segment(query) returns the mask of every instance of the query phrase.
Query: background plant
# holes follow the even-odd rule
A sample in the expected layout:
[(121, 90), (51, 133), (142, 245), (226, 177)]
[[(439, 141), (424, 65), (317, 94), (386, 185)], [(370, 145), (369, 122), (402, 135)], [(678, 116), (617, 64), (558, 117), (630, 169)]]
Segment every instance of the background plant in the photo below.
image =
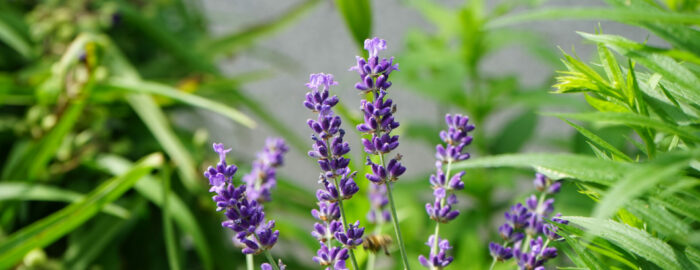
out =
[[(496, 229), (507, 206), (524, 199), (529, 190), (520, 191), (520, 179), (530, 179), (533, 169), (563, 181), (562, 192), (556, 196), (556, 210), (568, 215), (569, 225), (559, 227), (566, 241), (556, 243), (561, 255), (547, 265), (586, 267), (590, 269), (627, 268), (695, 269), (698, 259), (698, 144), (698, 3), (694, 1), (608, 1), (606, 6), (564, 7), (539, 6), (543, 1), (472, 1), (450, 7), (425, 1), (402, 2), (422, 13), (433, 29), (411, 31), (404, 39), (405, 49), (396, 55), (402, 70), (393, 75), (394, 83), (424, 98), (423, 105), (440, 105), (433, 121), (401, 119), (402, 145), (424, 144), (431, 149), (439, 140), (438, 131), (444, 112), (468, 114), (476, 125), (473, 160), (453, 164), (453, 171), (465, 170), (465, 190), (456, 193), (462, 203), (455, 206), (462, 214), (439, 233), (452, 244), (453, 269), (485, 269), (491, 262), (487, 242), (498, 237)], [(176, 115), (205, 109), (241, 126), (264, 126), (286, 139), (293, 152), (306, 152), (305, 133), (297, 133), (268, 106), (241, 90), (247, 83), (270, 79), (271, 70), (247, 68), (242, 73), (225, 76), (218, 66), (219, 61), (250, 53), (249, 48), (258, 48), (257, 41), (293, 22), (321, 1), (301, 1), (276, 17), (233, 33), (212, 37), (198, 1), (140, 2), (124, 1), (0, 2), (0, 176), (0, 268), (29, 266), (79, 269), (95, 266), (166, 268), (243, 268), (244, 258), (220, 228), (221, 217), (212, 209), (201, 164), (215, 163), (205, 129), (188, 129), (174, 121)], [(318, 243), (308, 235), (313, 190), (302, 184), (316, 179), (288, 179), (284, 167), (279, 173), (276, 199), (265, 205), (281, 233), (275, 252), (292, 270), (313, 267), (309, 259)], [(538, 20), (556, 23), (565, 19), (613, 20), (646, 30), (661, 45), (653, 46), (644, 40), (605, 34), (607, 22), (599, 29), (580, 29), (585, 42), (597, 46), (597, 58), (580, 60), (570, 47), (575, 44), (551, 44), (531, 29), (515, 26)], [(424, 212), (423, 202), (430, 200), (428, 170), (403, 177), (394, 193), (409, 259), (425, 252), (425, 239), (435, 228)], [(502, 71), (486, 72), (482, 68), (492, 55), (513, 46), (520, 46), (542, 62), (563, 72), (535, 87), (527, 86), (517, 77)], [(392, 10), (373, 10), (377, 2), (333, 0), (357, 48), (376, 30), (372, 16), (392, 16)], [(351, 162), (360, 190), (346, 207), (349, 217), (367, 225), (364, 218), (371, 205), (361, 162)], [(360, 268), (390, 269), (401, 264), (399, 256), (386, 257), (380, 252), (372, 263), (368, 252), (356, 248)], [(577, 135), (566, 137), (539, 131), (542, 123), (561, 123), (557, 118), (570, 122)], [(362, 119), (355, 102), (340, 102), (336, 108), (347, 124), (357, 125)], [(234, 151), (233, 158), (245, 174), (251, 166), (244, 154)], [(510, 154), (538, 148), (573, 154)], [(390, 224), (369, 225), (367, 232), (391, 233)], [(346, 139), (356, 149), (361, 142), (348, 135)], [(285, 56), (277, 55), (272, 65), (281, 66)], [(412, 267), (420, 268), (418, 260), (411, 260)], [(302, 82), (288, 88), (303, 89)], [(557, 95), (548, 93), (554, 84)]]

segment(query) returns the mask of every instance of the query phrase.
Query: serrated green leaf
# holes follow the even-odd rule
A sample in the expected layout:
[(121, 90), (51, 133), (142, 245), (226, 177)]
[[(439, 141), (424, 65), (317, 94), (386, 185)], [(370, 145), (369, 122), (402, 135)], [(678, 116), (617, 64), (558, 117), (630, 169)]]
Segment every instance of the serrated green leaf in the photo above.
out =
[(571, 19), (608, 20), (616, 21), (626, 23), (651, 22), (678, 23), (689, 23), (700, 24), (700, 16), (693, 14), (648, 10), (635, 10), (619, 8), (545, 8), (532, 10), (513, 15), (501, 17), (490, 21), (487, 25), (488, 28), (502, 27), (531, 21)]
[[(513, 154), (499, 155), (479, 158), (455, 163), (452, 167), (453, 170), (464, 170), (469, 168), (492, 167), (530, 167), (548, 175), (554, 179), (565, 178), (577, 179), (583, 182), (595, 183), (608, 186), (614, 183), (629, 171), (630, 165), (622, 162), (602, 160), (582, 155), (533, 153), (529, 154)], [(590, 168), (596, 168), (594, 171)]]
[(562, 118), (576, 119), (576, 120), (592, 122), (604, 124), (623, 125), (627, 125), (636, 127), (651, 128), (659, 131), (677, 135), (690, 142), (695, 142), (700, 141), (700, 137), (694, 134), (697, 132), (691, 128), (669, 124), (659, 120), (643, 116), (638, 114), (626, 113), (598, 112), (591, 113), (545, 113), (546, 115), (550, 115)]
[(629, 40), (619, 36), (611, 35), (597, 35), (579, 32), (582, 37), (592, 41), (602, 43), (619, 53), (630, 58), (643, 65), (651, 70), (660, 74), (666, 79), (679, 84), (685, 88), (683, 92), (673, 93), (687, 100), (695, 101), (700, 100), (700, 90), (697, 89), (697, 85), (700, 85), (700, 79), (692, 72), (685, 67), (669, 57), (657, 52), (658, 50)]
[(31, 250), (35, 248), (40, 248), (52, 243), (82, 224), (99, 212), (105, 205), (115, 200), (128, 190), (140, 179), (149, 173), (163, 162), (163, 157), (159, 154), (153, 154), (144, 158), (131, 170), (119, 176), (105, 182), (91, 192), (81, 201), (70, 205), (12, 234), (0, 244), (0, 268), (8, 268), (12, 266)]
[(625, 249), (655, 264), (664, 269), (683, 269), (682, 265), (678, 260), (672, 247), (666, 243), (650, 235), (646, 232), (640, 230), (611, 220), (604, 220), (595, 218), (567, 216), (562, 218), (573, 224), (583, 227), (588, 233), (608, 240)]
[(586, 247), (581, 244), (581, 242), (571, 237), (565, 233), (559, 233), (564, 238), (566, 242), (574, 251), (578, 256), (578, 261), (577, 266), (582, 267), (587, 267), (591, 270), (602, 270), (606, 268), (597, 261), (599, 261), (590, 251), (586, 249)]
[(650, 204), (640, 200), (632, 200), (624, 207), (626, 209), (649, 225), (652, 229), (672, 239), (677, 243), (686, 244), (688, 243), (687, 235), (692, 231), (688, 224), (671, 213), (664, 208), (654, 204)]
[(594, 108), (599, 111), (604, 112), (618, 112), (622, 113), (625, 112), (629, 112), (629, 109), (628, 109), (621, 105), (608, 101), (603, 100), (596, 98), (593, 97), (587, 94), (584, 94), (586, 101)]
[(650, 202), (654, 203), (659, 204), (681, 215), (687, 217), (694, 219), (696, 222), (700, 221), (700, 205), (696, 203), (696, 204), (689, 203), (681, 198), (677, 196), (672, 196), (665, 195), (661, 196), (654, 196), (650, 198)]
[[(74, 191), (38, 184), (30, 184), (26, 182), (4, 182), (0, 184), (0, 200), (20, 200), (43, 201), (57, 201), (74, 203), (80, 201), (84, 198), (84, 195)], [(103, 212), (119, 218), (126, 219), (131, 215), (130, 211), (116, 204), (106, 204), (102, 210)]]
[(607, 150), (617, 157), (627, 161), (634, 161), (621, 151), (616, 148), (595, 134), (584, 128), (580, 126), (566, 120), (562, 118), (562, 120), (576, 129), (582, 135), (590, 140), (597, 145)]
[(678, 175), (688, 164), (688, 160), (691, 156), (686, 157), (669, 159), (661, 157), (654, 162), (642, 165), (635, 165), (636, 168), (622, 178), (613, 185), (599, 202), (593, 212), (593, 217), (600, 219), (604, 219), (609, 217), (630, 200), (639, 196), (663, 181), (667, 181)]

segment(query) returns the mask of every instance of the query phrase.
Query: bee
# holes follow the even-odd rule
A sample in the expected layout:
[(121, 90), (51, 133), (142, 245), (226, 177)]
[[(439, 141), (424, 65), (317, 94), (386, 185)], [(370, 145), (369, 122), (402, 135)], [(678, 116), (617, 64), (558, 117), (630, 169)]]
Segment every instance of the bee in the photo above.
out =
[(375, 253), (381, 249), (383, 249), (386, 255), (390, 255), (388, 250), (388, 246), (392, 243), (392, 239), (389, 235), (383, 234), (373, 234), (365, 237), (362, 244), (364, 249)]

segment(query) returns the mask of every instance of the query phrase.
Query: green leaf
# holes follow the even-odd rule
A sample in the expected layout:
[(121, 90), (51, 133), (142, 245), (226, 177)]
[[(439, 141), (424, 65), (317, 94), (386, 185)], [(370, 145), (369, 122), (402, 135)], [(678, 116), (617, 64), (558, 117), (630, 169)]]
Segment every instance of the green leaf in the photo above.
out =
[(673, 125), (664, 122), (659, 120), (636, 114), (628, 113), (596, 112), (591, 113), (545, 113), (546, 115), (550, 115), (562, 118), (576, 119), (576, 120), (592, 122), (604, 124), (623, 125), (627, 125), (637, 127), (649, 128), (668, 133), (677, 135), (691, 142), (700, 141), (700, 137), (694, 134), (697, 132), (691, 128)]
[(143, 81), (135, 79), (111, 79), (105, 83), (105, 87), (118, 89), (132, 92), (154, 94), (168, 97), (187, 104), (216, 112), (222, 114), (230, 119), (250, 128), (254, 128), (257, 124), (252, 119), (234, 108), (221, 103), (179, 90), (170, 86), (154, 82)]
[(610, 220), (604, 220), (595, 218), (567, 216), (562, 218), (574, 224), (582, 227), (590, 234), (603, 238), (612, 242), (624, 249), (629, 251), (657, 265), (663, 269), (684, 269), (676, 257), (673, 248), (666, 243), (641, 230)]
[(20, 35), (7, 23), (0, 16), (0, 40), (16, 51), (26, 59), (32, 58), (33, 54), (31, 45)]
[(103, 183), (91, 192), (81, 201), (70, 205), (49, 216), (31, 224), (10, 235), (7, 239), (0, 244), (0, 268), (8, 268), (12, 266), (31, 250), (47, 246), (90, 219), (101, 210), (104, 206), (120, 197), (125, 192), (131, 188), (138, 180), (149, 173), (157, 166), (162, 165), (163, 157), (159, 154), (153, 154), (144, 158), (131, 170), (126, 173), (111, 179)]
[(506, 16), (494, 19), (487, 23), (487, 28), (494, 28), (520, 24), (526, 22), (546, 20), (564, 20), (579, 19), (598, 20), (602, 19), (616, 21), (626, 23), (651, 22), (676, 23), (683, 23), (700, 24), (700, 16), (692, 14), (648, 10), (634, 10), (618, 8), (580, 8), (545, 8), (527, 11), (514, 15)]
[[(181, 231), (186, 233), (191, 236), (196, 250), (203, 264), (203, 268), (208, 270), (213, 269), (213, 262), (207, 241), (201, 228), (190, 209), (177, 194), (172, 192), (168, 194), (168, 207), (176, 224), (178, 225)], [(163, 187), (153, 176), (145, 176), (143, 179), (137, 182), (134, 188), (139, 194), (156, 205), (161, 206), (163, 203)], [(114, 155), (102, 155), (97, 158), (96, 162), (100, 168), (114, 175), (119, 174), (132, 169), (134, 165), (129, 161), (122, 157)]]
[(453, 170), (464, 170), (470, 168), (497, 167), (530, 167), (548, 175), (554, 179), (567, 178), (577, 179), (583, 182), (595, 183), (608, 186), (614, 183), (629, 171), (631, 166), (625, 163), (607, 160), (602, 160), (595, 158), (582, 155), (563, 154), (528, 153), (530, 154), (510, 154), (485, 157), (455, 163), (452, 167)]
[(599, 260), (577, 240), (565, 233), (559, 233), (564, 238), (566, 242), (574, 251), (578, 256), (580, 264), (578, 262), (576, 266), (585, 266), (592, 270), (602, 270), (606, 268), (598, 262)]
[(135, 214), (128, 219), (124, 219), (118, 220), (108, 216), (99, 216), (95, 218), (95, 222), (88, 228), (75, 230), (70, 236), (68, 246), (64, 255), (65, 268), (78, 270), (87, 269), (90, 264), (107, 248), (114, 244), (115, 239), (129, 230), (142, 216), (145, 205), (145, 201), (141, 200), (135, 206), (131, 206)]
[(666, 181), (679, 174), (680, 170), (687, 166), (688, 159), (680, 159), (673, 162), (666, 162), (662, 163), (658, 162), (635, 166), (636, 168), (612, 186), (596, 206), (593, 212), (593, 217), (600, 219), (604, 219), (609, 217), (620, 209), (619, 208), (635, 198), (641, 195), (661, 182)]
[(696, 203), (694, 204), (690, 203), (683, 199), (677, 196), (673, 195), (664, 195), (660, 196), (654, 196), (650, 198), (650, 202), (661, 205), (683, 216), (691, 218), (697, 222), (700, 222), (700, 205)]
[(577, 32), (583, 37), (594, 42), (602, 43), (619, 53), (636, 61), (651, 70), (660, 74), (667, 80), (677, 83), (685, 88), (684, 91), (674, 93), (685, 100), (697, 102), (700, 98), (700, 91), (697, 87), (700, 83), (700, 79), (692, 72), (682, 65), (678, 63), (670, 57), (658, 53), (659, 49), (649, 47), (629, 40), (619, 36), (611, 35), (595, 35), (581, 32)]
[(250, 45), (258, 38), (275, 32), (301, 17), (317, 4), (321, 2), (320, 0), (307, 0), (291, 8), (283, 14), (276, 16), (272, 20), (260, 23), (247, 28), (239, 32), (224, 35), (213, 40), (204, 45), (202, 52), (214, 57), (221, 54), (233, 53)]
[[(74, 203), (82, 200), (85, 196), (77, 192), (40, 184), (30, 184), (26, 182), (6, 182), (0, 183), (0, 200), (20, 200), (43, 201), (52, 201), (69, 202)], [(116, 204), (106, 204), (102, 210), (103, 212), (119, 218), (125, 219), (129, 218), (131, 214), (130, 211)]]
[(170, 187), (170, 175), (169, 168), (163, 168), (161, 174), (163, 194), (161, 207), (162, 213), (162, 224), (167, 256), (168, 258), (168, 264), (170, 269), (179, 270), (183, 268), (180, 254), (179, 242), (176, 237), (171, 218), (172, 214), (169, 205), (169, 198), (171, 190)]
[(669, 237), (678, 243), (686, 245), (689, 241), (688, 240), (687, 235), (691, 233), (691, 228), (686, 222), (680, 219), (675, 215), (671, 213), (666, 209), (655, 204), (650, 204), (640, 200), (632, 200), (625, 207), (628, 211), (638, 217), (650, 226), (654, 230), (667, 237)]
[(195, 192), (204, 188), (197, 182), (198, 175), (195, 171), (195, 165), (193, 159), (182, 143), (177, 137), (172, 129), (165, 115), (161, 109), (155, 102), (152, 97), (146, 94), (129, 94), (126, 98), (131, 107), (141, 119), (171, 159), (175, 161), (181, 179), (184, 185), (191, 191)]
[(364, 44), (364, 40), (370, 37), (372, 26), (372, 14), (371, 5), (369, 0), (335, 0), (335, 3), (340, 13), (343, 17), (350, 32), (359, 49), (362, 50)]
[(584, 128), (580, 126), (566, 120), (562, 118), (562, 120), (576, 129), (581, 134), (592, 142), (610, 152), (615, 156), (622, 159), (626, 161), (634, 161), (621, 151), (616, 148), (595, 134)]

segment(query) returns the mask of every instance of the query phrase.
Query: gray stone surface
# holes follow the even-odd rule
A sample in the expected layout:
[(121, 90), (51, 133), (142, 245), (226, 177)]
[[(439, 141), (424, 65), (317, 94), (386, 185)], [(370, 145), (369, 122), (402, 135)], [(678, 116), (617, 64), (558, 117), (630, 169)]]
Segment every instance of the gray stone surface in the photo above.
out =
[[(266, 104), (269, 110), (292, 128), (303, 138), (307, 138), (310, 132), (304, 121), (313, 115), (300, 105), (307, 88), (303, 87), (310, 73), (322, 72), (334, 74), (340, 85), (332, 89), (349, 108), (358, 108), (360, 98), (352, 87), (358, 78), (355, 72), (346, 71), (353, 63), (357, 50), (342, 20), (331, 1), (324, 1), (303, 18), (270, 37), (264, 39), (256, 44), (257, 49), (246, 52), (236, 58), (222, 61), (221, 66), (226, 73), (232, 75), (251, 70), (272, 68), (277, 73), (274, 77), (245, 85), (244, 90)], [(273, 0), (240, 0), (236, 1), (204, 0), (204, 7), (212, 26), (211, 31), (216, 34), (222, 34), (241, 29), (247, 25), (273, 18), (299, 1)], [(422, 29), (430, 31), (434, 28), (424, 20), (419, 12), (397, 0), (377, 0), (372, 3), (374, 10), (374, 34), (387, 40), (390, 48), (385, 55), (392, 55), (402, 50), (404, 33), (412, 29)], [(482, 65), (483, 72), (517, 74), (525, 84), (532, 86), (540, 84), (552, 77), (553, 68), (539, 62), (518, 47), (510, 47), (490, 56)], [(515, 27), (535, 29), (544, 34), (553, 50), (558, 46), (569, 52), (574, 45), (579, 56), (588, 60), (594, 47), (590, 44), (582, 44), (582, 40), (574, 31), (593, 32), (599, 21), (564, 20), (529, 23)], [(211, 130), (212, 139), (232, 146), (239, 155), (251, 159), (262, 145), (266, 136), (275, 135), (273, 131), (263, 126), (251, 131), (220, 117), (215, 117), (205, 125)], [(436, 121), (443, 118), (438, 114), (438, 104), (430, 102), (410, 91), (406, 85), (394, 84), (391, 93), (392, 97), (399, 106), (398, 120), (414, 119)], [(417, 142), (403, 141), (398, 150), (404, 155), (403, 161), (408, 168), (407, 176), (431, 170), (433, 162), (433, 148)], [(304, 182), (304, 186), (313, 186), (317, 177), (317, 168), (304, 153), (293, 151), (282, 173)], [(612, 22), (602, 21), (601, 25), (607, 34), (623, 34), (632, 40), (643, 41), (648, 35), (645, 31)], [(539, 123), (539, 133), (567, 134), (573, 132), (559, 120), (553, 119)], [(265, 57), (266, 51), (274, 51), (287, 56), (295, 62), (291, 68), (280, 68)], [(600, 5), (599, 1), (550, 1), (547, 6)], [(356, 153), (361, 151), (359, 140), (355, 134), (347, 138)], [(189, 120), (211, 116), (203, 112)], [(449, 1), (448, 5), (455, 6), (458, 1)], [(658, 40), (651, 38), (650, 43), (659, 44)], [(345, 125), (346, 130), (354, 130), (353, 126)]]

